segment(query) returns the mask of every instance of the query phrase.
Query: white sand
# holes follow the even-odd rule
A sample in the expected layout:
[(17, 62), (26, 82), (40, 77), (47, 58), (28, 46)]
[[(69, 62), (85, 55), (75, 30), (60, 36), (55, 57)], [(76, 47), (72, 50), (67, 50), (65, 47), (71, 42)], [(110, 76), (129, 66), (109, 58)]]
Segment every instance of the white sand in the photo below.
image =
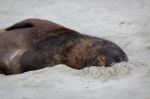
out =
[(47, 19), (66, 26), (82, 33), (104, 38), (110, 40), (114, 42), (118, 45), (126, 52), (129, 57), (129, 63), (124, 63), (117, 64), (111, 68), (97, 67), (86, 68), (80, 71), (72, 69), (63, 65), (58, 65), (51, 68), (47, 68), (35, 71), (28, 72), (23, 74), (14, 75), (10, 76), (0, 75), (0, 99), (85, 99), (83, 98), (90, 99), (150, 99), (150, 32), (150, 0), (31, 0), (0, 0), (0, 29), (11, 25), (14, 23), (24, 19), (33, 17)]

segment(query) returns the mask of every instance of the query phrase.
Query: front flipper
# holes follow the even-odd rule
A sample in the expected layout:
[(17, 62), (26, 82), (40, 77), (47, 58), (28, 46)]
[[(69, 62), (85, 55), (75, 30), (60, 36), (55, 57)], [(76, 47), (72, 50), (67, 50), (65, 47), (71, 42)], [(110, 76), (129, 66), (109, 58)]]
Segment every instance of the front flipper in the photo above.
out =
[(63, 26), (57, 24), (47, 20), (32, 18), (28, 19), (27, 19), (19, 22), (5, 29), (8, 31), (16, 29), (27, 28), (34, 27), (38, 27), (43, 29), (47, 31), (49, 31), (57, 29), (63, 27)]
[(25, 21), (21, 22), (20, 22), (13, 25), (7, 28), (6, 27), (6, 31), (10, 31), (11, 30), (25, 28), (34, 27), (34, 25), (33, 24), (29, 22), (23, 22)]

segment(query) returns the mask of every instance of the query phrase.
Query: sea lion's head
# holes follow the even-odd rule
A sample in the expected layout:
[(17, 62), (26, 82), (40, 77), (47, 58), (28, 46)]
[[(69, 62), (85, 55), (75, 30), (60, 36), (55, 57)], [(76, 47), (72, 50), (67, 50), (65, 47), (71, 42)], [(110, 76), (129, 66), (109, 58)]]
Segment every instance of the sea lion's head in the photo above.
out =
[(128, 60), (128, 58), (124, 51), (119, 47), (114, 45), (110, 46), (109, 45), (107, 46), (108, 45), (104, 46), (101, 50), (100, 53), (97, 58), (97, 64), (101, 66), (110, 66), (116, 63), (119, 63), (125, 61), (127, 62)]
[(111, 42), (106, 42), (108, 43), (104, 43), (104, 45), (100, 47), (98, 47), (92, 54), (91, 52), (90, 59), (88, 61), (88, 65), (93, 66), (104, 66), (106, 67), (111, 66), (116, 63), (119, 63), (124, 61), (127, 62), (128, 60), (128, 58), (124, 51), (118, 46), (115, 44)]

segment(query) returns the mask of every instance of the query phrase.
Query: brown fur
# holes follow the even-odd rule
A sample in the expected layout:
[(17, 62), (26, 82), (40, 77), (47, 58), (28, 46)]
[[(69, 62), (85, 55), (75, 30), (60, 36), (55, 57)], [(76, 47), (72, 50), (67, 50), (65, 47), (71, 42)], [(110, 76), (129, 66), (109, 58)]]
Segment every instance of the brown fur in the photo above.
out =
[(84, 67), (86, 64), (86, 58), (87, 58), (89, 53), (93, 50), (91, 48), (93, 41), (92, 40), (88, 40), (82, 39), (79, 44), (74, 45), (74, 46), (70, 51), (70, 53), (69, 51), (67, 58), (68, 56), (67, 61), (67, 65), (69, 65), (73, 68), (80, 69), (84, 68)]
[(15, 74), (25, 72), (27, 71), (40, 69), (49, 66), (53, 66), (59, 64), (65, 64), (70, 67), (76, 69), (83, 69), (84, 67), (91, 66), (110, 66), (112, 63), (117, 62), (126, 61), (128, 60), (126, 55), (118, 46), (111, 42), (103, 39), (85, 35), (79, 33), (73, 30), (64, 27), (55, 23), (46, 20), (36, 19), (31, 18), (33, 19), (28, 19), (15, 24), (5, 29), (5, 31), (1, 32), (0, 35), (0, 73), (7, 74)]

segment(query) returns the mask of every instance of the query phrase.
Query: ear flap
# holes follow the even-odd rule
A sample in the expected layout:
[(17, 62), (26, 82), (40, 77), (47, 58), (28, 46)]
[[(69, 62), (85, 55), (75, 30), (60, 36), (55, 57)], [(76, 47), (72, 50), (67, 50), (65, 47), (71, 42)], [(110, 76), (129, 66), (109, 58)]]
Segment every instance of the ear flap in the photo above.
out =
[(106, 66), (107, 65), (106, 60), (104, 56), (99, 56), (97, 61), (97, 65), (98, 64), (102, 66)]
[(24, 28), (33, 27), (33, 24), (29, 22), (23, 21), (18, 23), (17, 23), (5, 29), (8, 31), (16, 29)]

